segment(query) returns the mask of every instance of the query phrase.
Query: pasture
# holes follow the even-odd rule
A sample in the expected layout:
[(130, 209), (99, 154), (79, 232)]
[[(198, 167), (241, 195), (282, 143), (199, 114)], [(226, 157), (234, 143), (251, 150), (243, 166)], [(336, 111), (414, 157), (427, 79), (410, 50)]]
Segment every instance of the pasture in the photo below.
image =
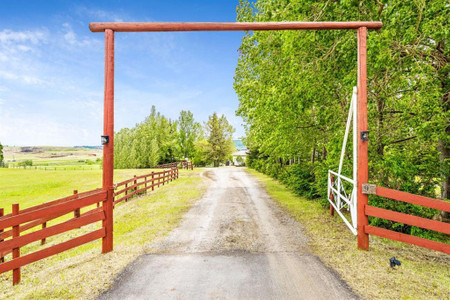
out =
[[(110, 285), (115, 275), (138, 256), (149, 251), (149, 245), (157, 238), (165, 235), (178, 224), (183, 214), (206, 190), (202, 179), (199, 175), (202, 170), (190, 171), (180, 170), (180, 178), (150, 193), (138, 196), (127, 202), (120, 203), (114, 210), (114, 218), (115, 251), (104, 255), (100, 254), (100, 240), (79, 247), (29, 265), (22, 268), (22, 282), (15, 287), (11, 286), (11, 272), (0, 275), (0, 298), (28, 299), (33, 298), (92, 298)], [(0, 169), (0, 193), (1, 205), (9, 214), (12, 203), (19, 203), (21, 209), (72, 194), (74, 188), (81, 192), (101, 187), (101, 170), (52, 171), (21, 169)], [(23, 248), (23, 254), (56, 244), (69, 238), (73, 235), (88, 232), (98, 223), (77, 229), (74, 233), (69, 232), (47, 239), (46, 245), (42, 246), (37, 242)], [(148, 169), (115, 170), (115, 182), (152, 171)]]
[(48, 147), (44, 146), (40, 147), (14, 147), (6, 146), (4, 149), (4, 159), (5, 165), (11, 168), (16, 168), (18, 167), (31, 169), (54, 170), (96, 170), (101, 169), (102, 150), (98, 148), (72, 147)]

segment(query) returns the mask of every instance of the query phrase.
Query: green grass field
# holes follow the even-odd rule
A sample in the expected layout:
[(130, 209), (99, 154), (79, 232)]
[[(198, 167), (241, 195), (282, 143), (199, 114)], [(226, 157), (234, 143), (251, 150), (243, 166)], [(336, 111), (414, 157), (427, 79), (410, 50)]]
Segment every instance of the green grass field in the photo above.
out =
[[(165, 235), (179, 223), (183, 214), (204, 193), (206, 186), (199, 174), (201, 170), (188, 171), (180, 169), (180, 178), (147, 194), (136, 197), (127, 202), (123, 202), (116, 206), (114, 213), (114, 251), (107, 254), (101, 254), (101, 241), (96, 241), (28, 265), (22, 268), (22, 282), (18, 285), (12, 288), (11, 271), (0, 275), (0, 299), (67, 299), (76, 298), (88, 299), (93, 298), (111, 285), (114, 277), (129, 263), (139, 256), (150, 251), (149, 245), (157, 238)], [(75, 188), (81, 192), (101, 187), (101, 170), (83, 171), (54, 171), (11, 169), (0, 169), (0, 207), (5, 207), (9, 213), (11, 203), (18, 203), (24, 208), (70, 195)], [(100, 224), (93, 224), (47, 239), (47, 243), (44, 247), (37, 242), (20, 249), (22, 255), (34, 251), (39, 250), (99, 228)], [(115, 170), (115, 183), (136, 175), (148, 173), (152, 170)]]
[[(285, 210), (289, 213), (304, 226), (304, 232), (309, 238), (309, 243), (312, 250), (324, 263), (337, 271), (353, 290), (368, 299), (450, 299), (450, 257), (446, 254), (370, 235), (370, 251), (358, 250), (356, 238), (349, 230), (337, 214), (333, 217), (316, 201), (308, 200), (295, 195), (286, 187), (273, 179), (252, 169), (246, 170), (258, 179), (266, 189), (269, 195)], [(389, 259), (394, 256), (403, 264), (396, 269), (390, 269), (389, 264)]]
[[(79, 192), (87, 191), (101, 187), (101, 182), (102, 170), (58, 170), (56, 171), (28, 169), (12, 169), (0, 168), (0, 208), (4, 208), (8, 214), (11, 210), (11, 204), (15, 203), (19, 203), (21, 209), (53, 200), (66, 196), (71, 195), (75, 189)], [(114, 182), (119, 182), (132, 177), (134, 175), (138, 175), (150, 173), (153, 170), (149, 169), (130, 170), (125, 169), (121, 170), (115, 170), (114, 177)]]

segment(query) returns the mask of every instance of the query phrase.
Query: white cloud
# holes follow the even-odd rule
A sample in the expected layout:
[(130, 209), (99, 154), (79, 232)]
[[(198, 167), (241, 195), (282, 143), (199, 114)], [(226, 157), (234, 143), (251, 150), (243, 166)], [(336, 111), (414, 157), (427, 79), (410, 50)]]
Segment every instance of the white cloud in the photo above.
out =
[(89, 8), (85, 6), (80, 5), (75, 10), (78, 15), (82, 16), (86, 16), (92, 19), (93, 22), (124, 22), (124, 20), (129, 19), (128, 15), (124, 13), (120, 13), (109, 11), (98, 9)]
[(41, 30), (27, 31), (14, 31), (7, 29), (2, 30), (4, 31), (0, 31), (0, 43), (4, 45), (9, 45), (19, 43), (30, 43), (36, 45), (43, 42), (47, 42), (47, 35), (46, 31)]
[(99, 46), (98, 40), (95, 39), (91, 37), (89, 38), (81, 38), (73, 31), (72, 27), (69, 23), (65, 23), (63, 24), (64, 32), (63, 37), (65, 42), (72, 46), (81, 47)]
[(31, 31), (14, 31), (7, 29), (2, 30), (4, 31), (0, 31), (0, 61), (5, 62), (17, 61), (20, 56), (24, 53), (31, 52), (38, 48), (39, 45), (47, 43), (48, 38), (48, 34), (47, 30), (43, 29), (39, 29)]
[(38, 116), (29, 116), (23, 117), (6, 115), (0, 119), (0, 140), (3, 144), (24, 146), (27, 145), (58, 145), (62, 146), (81, 145), (96, 145), (100, 143), (98, 137), (101, 133), (101, 125), (93, 127), (81, 126), (79, 125), (75, 126), (69, 123), (54, 122)]

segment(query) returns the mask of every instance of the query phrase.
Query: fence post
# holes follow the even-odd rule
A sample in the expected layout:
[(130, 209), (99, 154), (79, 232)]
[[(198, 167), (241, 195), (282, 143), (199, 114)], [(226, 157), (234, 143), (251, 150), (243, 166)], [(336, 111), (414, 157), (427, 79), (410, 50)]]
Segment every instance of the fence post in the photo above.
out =
[[(3, 217), (4, 213), (4, 209), (2, 208), (0, 208), (0, 217)], [(2, 229), (0, 229), (0, 245), (3, 240), (1, 237), (1, 235), (4, 230)], [(4, 258), (0, 252), (0, 262), (2, 263), (4, 262)]]
[(154, 191), (154, 171), (152, 171), (151, 176), (152, 179), (151, 182), (152, 191)]
[[(13, 269), (13, 285), (15, 285), (19, 283), (21, 279), (21, 273), (20, 266), (19, 268)], [(12, 237), (13, 239), (19, 237), (20, 233), (20, 225), (16, 225), (12, 227)], [(12, 259), (16, 259), (20, 257), (20, 247), (12, 249)], [(13, 204), (12, 207), (12, 215), (18, 215), (19, 213), (19, 204)]]
[(105, 235), (102, 240), (102, 253), (106, 253), (113, 250), (113, 209), (114, 205), (113, 201), (114, 185), (114, 31), (110, 29), (105, 29), (105, 75), (104, 98), (104, 123), (103, 134), (105, 138), (103, 141), (103, 161), (102, 188), (105, 193), (106, 191), (106, 198), (103, 202), (103, 209), (105, 216), (102, 225), (105, 230)]
[[(74, 218), (79, 218), (81, 214), (80, 209), (81, 208), (78, 208), (74, 210)], [(77, 196), (73, 198), (78, 199), (78, 192), (79, 191), (75, 190), (74, 189), (73, 194)]]
[(369, 237), (364, 228), (368, 225), (368, 217), (365, 212), (365, 208), (368, 203), (368, 195), (362, 193), (362, 184), (368, 183), (368, 134), (367, 105), (367, 27), (360, 27), (357, 31), (357, 38), (358, 46), (357, 48), (358, 54), (357, 99), (357, 128), (358, 135), (357, 150), (357, 220), (358, 242), (358, 248), (364, 250), (369, 250)]
[[(45, 223), (42, 223), (42, 229), (45, 229), (47, 226), (47, 222), (43, 222)], [(44, 245), (46, 242), (46, 238), (43, 238), (41, 241), (41, 245)]]
[(137, 182), (136, 175), (134, 175), (134, 183), (135, 189), (134, 187), (134, 192), (136, 192), (138, 188), (137, 187)]
[(145, 176), (144, 179), (144, 183), (145, 191), (147, 191), (147, 176)]
[[(330, 182), (332, 188), (334, 184), (334, 174), (331, 174), (330, 178)], [(333, 216), (334, 216), (334, 208), (330, 203), (330, 215)], [(334, 201), (334, 195), (332, 190), (330, 189), (331, 196), (330, 194), (329, 196), (331, 201)]]

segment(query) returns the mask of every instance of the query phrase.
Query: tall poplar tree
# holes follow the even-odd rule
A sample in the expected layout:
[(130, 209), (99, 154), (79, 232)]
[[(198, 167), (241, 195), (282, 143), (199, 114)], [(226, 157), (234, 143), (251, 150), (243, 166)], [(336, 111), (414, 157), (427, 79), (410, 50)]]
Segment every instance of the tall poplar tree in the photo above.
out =
[(178, 141), (181, 153), (183, 158), (191, 158), (194, 154), (195, 150), (194, 143), (197, 139), (199, 137), (201, 124), (195, 122), (192, 112), (182, 110), (179, 117), (178, 122)]
[(0, 142), (0, 166), (3, 166), (4, 155), (3, 152), (3, 146)]
[(215, 167), (218, 167), (220, 163), (224, 163), (229, 156), (233, 153), (234, 148), (232, 139), (232, 135), (234, 131), (234, 129), (229, 123), (225, 116), (218, 117), (217, 113), (214, 112), (212, 116), (210, 116), (205, 126), (207, 136), (208, 148), (207, 156), (209, 160), (213, 163)]

